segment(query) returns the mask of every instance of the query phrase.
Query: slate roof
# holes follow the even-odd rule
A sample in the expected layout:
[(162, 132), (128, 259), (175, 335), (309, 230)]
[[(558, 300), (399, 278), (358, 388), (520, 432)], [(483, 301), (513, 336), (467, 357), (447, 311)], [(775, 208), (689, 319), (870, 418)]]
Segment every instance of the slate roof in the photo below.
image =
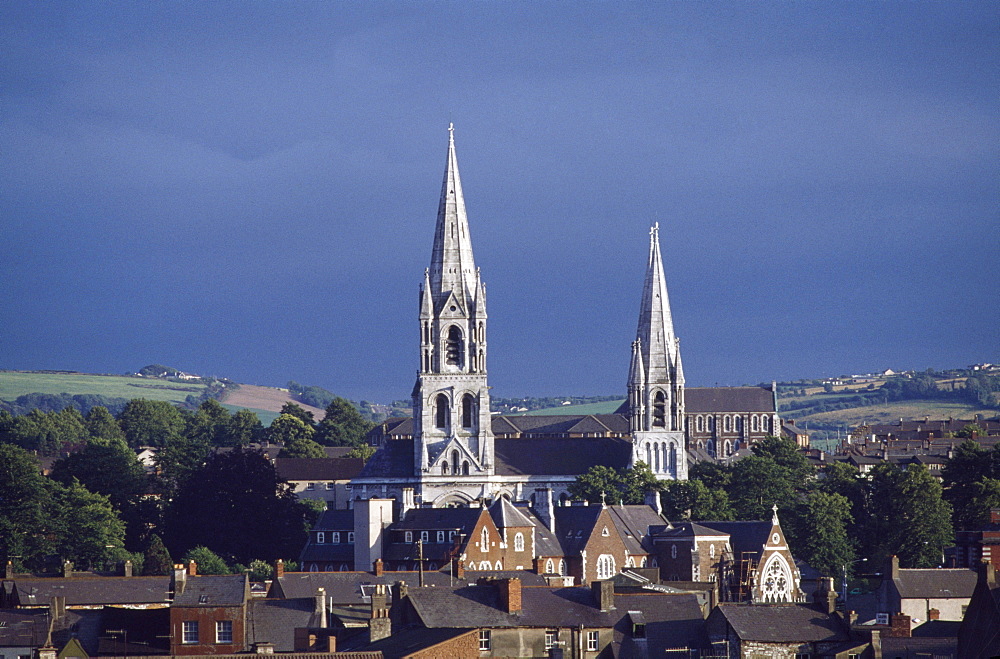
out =
[(360, 458), (276, 458), (274, 463), (279, 476), (284, 481), (327, 481), (350, 480), (358, 475), (364, 465), (364, 460)]
[(320, 616), (315, 613), (315, 599), (311, 597), (282, 600), (254, 600), (249, 603), (247, 612), (246, 637), (248, 644), (263, 642), (273, 643), (276, 652), (290, 652), (296, 649), (294, 644), (295, 628), (320, 627)]
[(20, 646), (25, 647), (39, 647), (46, 641), (48, 627), (48, 618), (47, 611), (27, 612), (12, 610), (1, 610), (0, 615), (0, 648)]
[(354, 559), (354, 544), (343, 542), (318, 544), (310, 541), (303, 549), (300, 555), (300, 563), (312, 562), (321, 563), (353, 563)]
[[(432, 629), (415, 628), (392, 632), (391, 636), (376, 642), (364, 646), (368, 651), (379, 652), (385, 657), (401, 657), (409, 655), (471, 632), (473, 630), (465, 629), (443, 628)], [(476, 637), (478, 644), (478, 631)]]
[[(377, 577), (372, 572), (287, 572), (272, 583), (268, 597), (282, 599), (309, 598), (315, 596), (317, 589), (322, 587), (334, 605), (368, 604), (369, 600), (360, 587), (375, 584), (395, 584), (401, 581), (412, 587), (419, 583), (419, 573), (414, 571), (388, 571)], [(450, 576), (447, 570), (425, 571), (424, 576), (426, 587), (448, 588), (449, 584), (454, 585), (473, 583), (479, 576), (489, 576), (497, 578), (518, 577), (525, 585), (544, 585), (545, 581), (543, 577), (529, 571), (492, 571), (488, 572), (466, 571), (465, 581)]]
[(899, 569), (899, 577), (894, 582), (901, 598), (907, 599), (914, 598), (971, 598), (977, 581), (977, 574), (974, 570), (966, 569), (940, 568), (936, 569)]
[(482, 509), (477, 507), (469, 508), (415, 508), (408, 510), (403, 518), (389, 526), (390, 530), (454, 530), (471, 531), (480, 518)]
[(905, 656), (910, 657), (958, 657), (958, 642), (957, 637), (925, 638), (918, 637), (902, 638), (883, 636), (881, 640), (883, 657)]
[(175, 596), (172, 606), (177, 607), (229, 607), (243, 605), (249, 598), (249, 581), (247, 575), (204, 575), (202, 576), (187, 577), (183, 591)]
[(727, 532), (719, 530), (694, 522), (679, 522), (674, 524), (671, 528), (666, 528), (655, 533), (655, 538), (683, 538), (713, 536), (728, 536)]
[(616, 610), (621, 616), (615, 627), (615, 640), (631, 632), (628, 612), (638, 612), (645, 621), (647, 653), (642, 653), (640, 647), (631, 652), (630, 644), (626, 641), (620, 656), (662, 657), (667, 655), (666, 650), (677, 648), (704, 648), (709, 646), (704, 619), (696, 595), (685, 594), (637, 593), (624, 595), (616, 594), (614, 599)]
[(836, 642), (850, 640), (847, 631), (837, 617), (829, 615), (809, 605), (777, 605), (755, 606), (740, 604), (720, 603), (712, 613), (709, 619), (719, 616), (725, 619), (739, 638), (743, 641), (755, 641), (780, 643), (825, 642)]
[(354, 513), (353, 509), (336, 510), (327, 510), (322, 513), (312, 530), (323, 530), (354, 531)]
[(534, 526), (534, 522), (530, 519), (516, 507), (505, 497), (501, 497), (491, 505), (489, 509), (489, 513), (495, 525), (499, 528), (526, 527), (530, 527)]
[(494, 446), (497, 475), (508, 476), (537, 474), (574, 476), (584, 473), (593, 466), (602, 465), (618, 469), (627, 467), (631, 458), (632, 444), (626, 439), (607, 437), (593, 437), (565, 438), (548, 437), (544, 438), (495, 439)]
[[(631, 443), (626, 439), (611, 437), (544, 437), (540, 438), (497, 438), (494, 442), (496, 475), (505, 476), (528, 475), (534, 474), (576, 476), (597, 465), (604, 465), (615, 468), (626, 468), (631, 458)], [(360, 472), (359, 478), (413, 478), (413, 439), (394, 439), (385, 441)]]
[(667, 527), (668, 522), (651, 507), (647, 505), (613, 505), (608, 507), (612, 519), (630, 554), (647, 553), (653, 550), (652, 541), (649, 535), (649, 531), (657, 532)]
[(775, 412), (774, 395), (771, 390), (760, 387), (712, 387), (698, 388), (686, 387), (684, 391), (685, 397), (685, 413), (760, 412)]
[(64, 596), (67, 606), (167, 603), (170, 586), (170, 577), (109, 577), (89, 575), (68, 577), (33, 577), (25, 578), (17, 577), (10, 582), (12, 586), (11, 590), (21, 606), (48, 605), (53, 596)]
[(598, 504), (589, 506), (563, 506), (555, 507), (553, 511), (556, 522), (555, 527), (556, 531), (554, 535), (562, 548), (562, 554), (568, 556), (578, 555), (585, 546), (593, 531), (603, 510)]
[(761, 553), (768, 540), (773, 524), (769, 521), (748, 521), (726, 522), (703, 521), (698, 523), (702, 526), (729, 534), (730, 538), (730, 544), (736, 560), (740, 559), (742, 553), (747, 552)]

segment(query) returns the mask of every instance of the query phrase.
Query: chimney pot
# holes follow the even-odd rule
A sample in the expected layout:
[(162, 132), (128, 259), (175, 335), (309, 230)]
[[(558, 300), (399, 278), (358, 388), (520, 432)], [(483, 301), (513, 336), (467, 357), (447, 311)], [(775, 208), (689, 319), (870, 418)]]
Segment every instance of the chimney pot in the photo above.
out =
[[(285, 568), (283, 559), (278, 559), (274, 565), (274, 579), (278, 579), (284, 576)], [(273, 651), (273, 645), (272, 647), (272, 653)]]

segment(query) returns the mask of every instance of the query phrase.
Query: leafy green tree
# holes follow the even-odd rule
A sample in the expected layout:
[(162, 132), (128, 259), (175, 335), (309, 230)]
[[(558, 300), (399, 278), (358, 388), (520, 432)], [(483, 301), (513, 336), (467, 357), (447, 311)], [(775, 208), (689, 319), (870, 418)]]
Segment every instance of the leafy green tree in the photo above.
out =
[(296, 416), (289, 414), (282, 414), (274, 419), (267, 432), (269, 441), (273, 443), (288, 444), (301, 440), (313, 440), (315, 432), (312, 426), (304, 422)]
[(376, 451), (376, 447), (365, 444), (353, 448), (344, 455), (345, 458), (360, 458), (366, 462), (373, 456)]
[(197, 565), (197, 570), (198, 574), (211, 575), (224, 575), (233, 573), (223, 559), (206, 547), (202, 546), (197, 546), (187, 552), (184, 559), (185, 563), (193, 560)]
[(803, 496), (790, 510), (783, 514), (782, 525), (794, 554), (828, 577), (840, 575), (844, 565), (850, 567), (855, 559), (855, 551), (848, 534), (848, 528), (851, 521), (851, 505), (847, 498), (839, 494), (816, 491)]
[(709, 462), (698, 462), (689, 468), (688, 476), (690, 480), (697, 480), (703, 483), (711, 490), (719, 490), (728, 491), (732, 478), (732, 468), (727, 466)]
[(186, 425), (185, 417), (177, 408), (165, 401), (152, 401), (144, 399), (132, 399), (125, 407), (117, 419), (125, 435), (128, 445), (134, 449), (145, 446), (160, 447), (168, 445), (177, 438), (183, 436)]
[(14, 418), (9, 434), (10, 440), (28, 450), (47, 456), (54, 455), (65, 447), (84, 443), (90, 436), (83, 422), (83, 418), (75, 408), (66, 408), (57, 412), (43, 412), (39, 410), (32, 410), (27, 414)]
[(982, 526), (983, 519), (981, 505), (985, 491), (981, 484), (987, 479), (1000, 477), (997, 467), (1000, 463), (995, 460), (993, 452), (970, 439), (961, 443), (953, 452), (952, 456), (945, 465), (942, 476), (945, 499), (952, 505), (954, 513), (953, 520), (956, 530), (973, 530)]
[(304, 437), (297, 437), (287, 441), (277, 456), (279, 458), (325, 458), (326, 454), (322, 446), (308, 438)]
[(849, 537), (856, 538), (861, 537), (860, 525), (867, 515), (867, 488), (870, 482), (861, 475), (857, 468), (847, 462), (833, 462), (824, 468), (823, 477), (817, 486), (820, 491), (845, 497), (850, 502), (850, 512), (851, 520), (848, 526)]
[(125, 436), (118, 423), (106, 408), (102, 406), (95, 406), (90, 409), (84, 420), (86, 428), (92, 438), (113, 439), (120, 439), (124, 440)]
[(670, 520), (730, 521), (734, 515), (727, 491), (720, 489), (709, 489), (701, 480), (690, 480), (686, 481), (668, 481), (662, 484), (663, 490), (661, 497), (664, 515)]
[(592, 466), (586, 473), (577, 476), (576, 480), (568, 489), (571, 496), (577, 499), (584, 499), (594, 503), (605, 502), (609, 504), (623, 503), (628, 504), (643, 504), (647, 492), (660, 490), (660, 485), (646, 463), (639, 462), (634, 468), (618, 470), (601, 465)]
[(285, 414), (290, 415), (299, 419), (305, 424), (310, 427), (315, 427), (315, 419), (313, 413), (305, 409), (296, 403), (288, 401), (281, 408), (280, 414), (285, 415)]
[(58, 512), (59, 536), (57, 550), (61, 558), (72, 561), (77, 569), (91, 569), (106, 566), (124, 558), (125, 525), (115, 512), (106, 496), (91, 492), (76, 480), (67, 486), (55, 488), (54, 505)]
[(326, 446), (359, 446), (364, 444), (367, 433), (373, 428), (374, 424), (364, 418), (351, 402), (338, 396), (327, 406), (323, 420), (317, 426), (317, 434), (314, 441)]
[(200, 444), (212, 446), (224, 445), (227, 440), (227, 432), (230, 421), (230, 412), (216, 400), (211, 398), (203, 401), (195, 412), (188, 417), (184, 435)]
[(768, 436), (752, 445), (752, 452), (757, 456), (770, 458), (777, 464), (787, 469), (792, 480), (793, 487), (798, 490), (806, 487), (808, 482), (814, 477), (815, 471), (795, 442), (787, 438)]
[(99, 438), (91, 441), (82, 449), (58, 460), (53, 464), (50, 477), (68, 486), (76, 479), (92, 492), (107, 496), (115, 509), (120, 511), (137, 500), (146, 493), (148, 480), (144, 469), (133, 452), (122, 439), (104, 439)]
[(236, 448), (229, 452), (212, 454), (203, 466), (183, 482), (166, 513), (167, 535), (176, 554), (181, 554), (198, 545), (206, 546), (230, 562), (244, 562), (257, 558), (270, 560), (298, 554), (306, 537), (306, 508), (297, 502), (290, 486), (279, 478), (273, 464), (260, 452)]
[(173, 562), (167, 549), (159, 535), (154, 534), (150, 536), (149, 543), (144, 553), (143, 560), (143, 565), (141, 574), (144, 576), (166, 576), (172, 574)]
[(45, 556), (54, 553), (57, 528), (53, 515), (50, 482), (42, 476), (37, 459), (25, 450), (10, 444), (0, 444), (0, 561), (15, 560), (21, 565), (33, 569), (42, 567)]
[(952, 542), (950, 506), (942, 497), (942, 485), (923, 467), (915, 464), (902, 469), (887, 462), (873, 468), (867, 496), (867, 515), (861, 540), (865, 555), (877, 565), (881, 565), (892, 555), (898, 555), (902, 567), (925, 568), (941, 565), (943, 549)]
[(770, 518), (773, 504), (781, 505), (793, 500), (795, 479), (790, 469), (780, 465), (770, 458), (755, 455), (741, 459), (732, 468), (732, 480), (728, 493), (738, 520), (761, 520)]
[(956, 433), (956, 437), (961, 438), (974, 438), (987, 436), (987, 432), (979, 425), (974, 423), (963, 426), (963, 428)]
[(230, 418), (223, 436), (219, 442), (219, 446), (236, 446), (245, 447), (259, 440), (263, 435), (264, 429), (256, 413), (245, 409), (236, 411)]

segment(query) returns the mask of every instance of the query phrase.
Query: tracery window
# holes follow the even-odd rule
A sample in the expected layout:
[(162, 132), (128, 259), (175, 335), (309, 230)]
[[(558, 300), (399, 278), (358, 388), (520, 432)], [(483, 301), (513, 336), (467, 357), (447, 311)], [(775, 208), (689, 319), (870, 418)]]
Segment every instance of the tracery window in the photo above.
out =
[(615, 558), (611, 555), (607, 554), (603, 554), (598, 557), (597, 566), (597, 579), (610, 579), (615, 575), (616, 571)]
[(524, 551), (524, 537), (522, 533), (518, 532), (515, 536), (514, 541), (514, 549), (519, 552)]
[(787, 564), (780, 554), (773, 554), (764, 568), (761, 579), (763, 598), (765, 602), (792, 602), (791, 594), (792, 580), (791, 572)]

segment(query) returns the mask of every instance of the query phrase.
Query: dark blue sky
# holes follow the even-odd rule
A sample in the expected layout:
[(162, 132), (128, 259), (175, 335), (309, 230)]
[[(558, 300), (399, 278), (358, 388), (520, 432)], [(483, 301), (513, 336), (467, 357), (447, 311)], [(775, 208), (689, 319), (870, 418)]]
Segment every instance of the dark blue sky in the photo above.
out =
[(449, 123), (453, 121), (475, 252), (489, 295), (489, 367), (494, 396), (624, 393), (651, 223), (658, 220), (675, 321), (689, 385), (736, 384), (891, 368), (947, 367), (1000, 359), (998, 299), (1000, 230), (1000, 4), (991, 3), (571, 3), (5, 2), (0, 11), (0, 368), (126, 372), (154, 362), (251, 383), (282, 385), (290, 379), (378, 402), (408, 396), (417, 366), (417, 291), (429, 259)]

